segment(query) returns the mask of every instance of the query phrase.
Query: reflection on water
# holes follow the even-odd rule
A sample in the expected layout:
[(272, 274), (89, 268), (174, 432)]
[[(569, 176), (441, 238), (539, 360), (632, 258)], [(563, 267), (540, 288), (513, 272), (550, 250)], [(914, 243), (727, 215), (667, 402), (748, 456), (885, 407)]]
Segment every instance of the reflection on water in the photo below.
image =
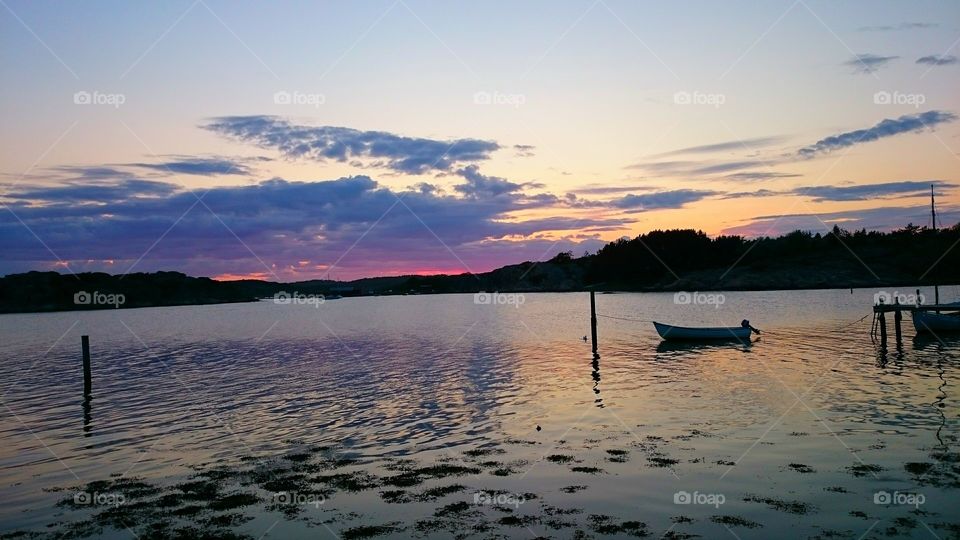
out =
[[(869, 530), (911, 535), (931, 530), (949, 538), (959, 472), (955, 468), (959, 406), (950, 389), (960, 374), (960, 340), (917, 337), (900, 348), (882, 349), (870, 341), (870, 320), (848, 326), (869, 311), (874, 291), (729, 292), (722, 307), (674, 305), (672, 293), (599, 295), (596, 310), (603, 315), (688, 325), (730, 326), (747, 317), (764, 332), (751, 343), (662, 343), (651, 324), (601, 318), (598, 359), (582, 336), (590, 330), (587, 294), (529, 294), (521, 307), (474, 304), (470, 295), (452, 295), (340, 299), (317, 308), (274, 303), (0, 316), (4, 377), (0, 457), (0, 530), (42, 530), (53, 521), (74, 519), (57, 505), (68, 489), (113, 476), (174, 485), (202, 468), (290, 454), (300, 448), (328, 448), (351, 467), (336, 478), (363, 473), (367, 483), (356, 490), (326, 485), (328, 501), (306, 513), (311, 524), (338, 532), (371, 524), (396, 523), (386, 536), (432, 535), (415, 521), (461, 500), (473, 506), (456, 514), (466, 528), (489, 522), (500, 534), (569, 537), (577, 531), (631, 533), (623, 520), (641, 520), (656, 538), (668, 531), (716, 538), (733, 529), (739, 537), (842, 535), (856, 538)], [(275, 537), (316, 537), (317, 529), (256, 504), (231, 528), (258, 539), (269, 527)], [(451, 488), (450, 494), (432, 500), (420, 487), (387, 486), (398, 460), (465, 468), (466, 476), (425, 481), (424, 488)], [(480, 489), (538, 496), (515, 510), (516, 522), (474, 502)], [(79, 335), (90, 334), (94, 351), (92, 396), (82, 396)], [(923, 508), (873, 504), (875, 492), (920, 490), (926, 498)], [(679, 492), (726, 495), (723, 506), (674, 503)]]

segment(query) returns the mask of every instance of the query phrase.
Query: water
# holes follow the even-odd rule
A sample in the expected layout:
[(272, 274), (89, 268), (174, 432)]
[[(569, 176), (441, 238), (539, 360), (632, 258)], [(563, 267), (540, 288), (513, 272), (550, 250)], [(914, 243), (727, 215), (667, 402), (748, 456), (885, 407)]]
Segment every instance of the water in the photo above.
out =
[[(118, 538), (174, 536), (149, 527), (150, 520), (251, 537), (361, 537), (366, 533), (394, 537), (573, 537), (578, 534), (725, 537), (955, 537), (960, 535), (957, 382), (960, 378), (960, 341), (915, 338), (907, 315), (904, 347), (883, 351), (871, 342), (869, 310), (875, 291), (724, 292), (723, 305), (676, 305), (672, 294), (598, 294), (600, 361), (592, 363), (589, 347), (589, 302), (586, 294), (526, 294), (520, 304), (476, 305), (472, 295), (344, 298), (318, 306), (260, 303), (0, 316), (3, 406), (0, 415), (0, 529)], [(151, 513), (159, 493), (126, 491), (107, 482), (134, 478), (164, 490), (216, 468), (231, 471), (224, 492), (254, 494), (261, 500), (219, 512), (202, 499), (199, 514)], [(662, 344), (649, 322), (631, 322), (602, 316), (691, 325), (737, 325), (744, 316), (764, 332), (752, 345), (677, 346)], [(315, 497), (286, 514), (275, 506), (277, 494), (263, 488), (263, 469), (273, 478), (302, 471)], [(78, 338), (91, 335), (94, 379), (93, 400), (83, 401)], [(103, 519), (118, 495), (125, 497), (123, 520)], [(94, 504), (70, 504), (76, 494), (99, 489)], [(464, 486), (443, 496), (425, 496), (430, 487)], [(403, 471), (435, 465), (457, 469), (402, 475)], [(958, 298), (960, 290), (942, 289), (941, 298)]]

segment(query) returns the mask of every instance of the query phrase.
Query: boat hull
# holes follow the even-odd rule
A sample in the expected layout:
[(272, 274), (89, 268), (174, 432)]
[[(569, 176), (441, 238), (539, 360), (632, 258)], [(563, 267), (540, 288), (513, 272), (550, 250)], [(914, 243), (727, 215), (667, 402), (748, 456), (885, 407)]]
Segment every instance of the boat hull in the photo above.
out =
[(750, 339), (751, 329), (742, 327), (712, 327), (696, 328), (675, 326), (654, 322), (656, 330), (660, 337), (666, 340), (738, 340), (742, 341)]
[(960, 316), (954, 315), (939, 314), (934, 312), (924, 311), (916, 311), (912, 313), (912, 317), (915, 329), (919, 333), (954, 332), (960, 332)]

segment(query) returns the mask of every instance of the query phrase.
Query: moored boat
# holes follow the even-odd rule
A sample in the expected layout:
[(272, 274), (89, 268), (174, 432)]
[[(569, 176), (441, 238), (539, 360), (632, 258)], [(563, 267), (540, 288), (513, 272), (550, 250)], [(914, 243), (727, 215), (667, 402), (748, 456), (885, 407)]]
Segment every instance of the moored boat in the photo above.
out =
[(659, 323), (654, 321), (653, 323), (660, 337), (667, 340), (749, 340), (752, 330), (750, 326), (728, 327), (686, 327), (676, 326)]
[(912, 317), (915, 328), (918, 333), (956, 332), (960, 331), (960, 314), (956, 313), (949, 314), (937, 313), (930, 311), (913, 311)]

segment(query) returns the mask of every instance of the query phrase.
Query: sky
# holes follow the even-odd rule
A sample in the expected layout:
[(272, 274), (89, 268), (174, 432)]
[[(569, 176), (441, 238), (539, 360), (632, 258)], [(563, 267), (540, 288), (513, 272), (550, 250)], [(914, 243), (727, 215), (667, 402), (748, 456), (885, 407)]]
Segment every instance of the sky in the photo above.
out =
[(913, 224), (930, 225), (930, 187), (936, 190), (940, 227), (960, 221), (960, 3), (939, 1), (625, 2), (610, 0), (458, 3), (400, 0), (327, 3), (186, 1), (66, 3), (0, 0), (0, 275), (34, 270), (127, 272), (173, 270), (220, 279), (255, 278), (280, 281), (384, 275), (480, 272), (523, 261), (545, 260), (562, 251), (594, 252), (609, 241), (665, 228), (693, 228), (715, 235), (775, 236), (797, 229), (824, 232), (836, 225), (849, 229), (890, 230)]

